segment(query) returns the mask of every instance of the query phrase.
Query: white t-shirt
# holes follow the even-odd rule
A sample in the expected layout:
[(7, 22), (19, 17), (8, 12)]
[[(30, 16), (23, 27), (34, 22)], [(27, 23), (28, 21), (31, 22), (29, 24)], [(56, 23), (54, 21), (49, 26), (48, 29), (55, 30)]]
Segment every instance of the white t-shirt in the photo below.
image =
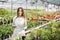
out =
[(19, 17), (15, 16), (13, 19), (13, 25), (17, 26), (16, 27), (14, 30), (14, 32), (12, 36), (12, 37), (16, 37), (20, 34), (22, 36), (26, 35), (25, 34), (24, 27), (24, 23), (25, 19), (23, 17)]
[(17, 27), (25, 26), (24, 25), (25, 19), (23, 17), (19, 17), (15, 16), (13, 19), (13, 24)]

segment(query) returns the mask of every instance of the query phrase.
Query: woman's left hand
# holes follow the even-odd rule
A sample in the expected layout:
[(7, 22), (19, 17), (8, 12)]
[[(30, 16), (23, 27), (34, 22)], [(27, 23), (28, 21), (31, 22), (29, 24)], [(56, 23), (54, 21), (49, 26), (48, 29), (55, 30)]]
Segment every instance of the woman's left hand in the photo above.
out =
[(23, 28), (25, 29), (24, 30), (26, 31), (27, 30), (27, 26)]

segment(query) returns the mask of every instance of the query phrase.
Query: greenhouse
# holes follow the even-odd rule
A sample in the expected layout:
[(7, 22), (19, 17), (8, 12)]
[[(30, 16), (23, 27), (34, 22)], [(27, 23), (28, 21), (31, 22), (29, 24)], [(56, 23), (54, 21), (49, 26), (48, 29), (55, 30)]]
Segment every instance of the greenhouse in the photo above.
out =
[(0, 40), (60, 40), (60, 0), (0, 0)]

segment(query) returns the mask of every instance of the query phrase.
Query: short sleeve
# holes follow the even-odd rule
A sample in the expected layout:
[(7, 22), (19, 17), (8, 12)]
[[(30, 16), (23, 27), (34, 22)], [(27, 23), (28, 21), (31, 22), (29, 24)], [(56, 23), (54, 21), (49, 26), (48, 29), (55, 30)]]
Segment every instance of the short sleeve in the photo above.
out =
[(13, 19), (13, 24), (11, 25), (15, 25), (15, 20), (17, 16), (16, 15)]

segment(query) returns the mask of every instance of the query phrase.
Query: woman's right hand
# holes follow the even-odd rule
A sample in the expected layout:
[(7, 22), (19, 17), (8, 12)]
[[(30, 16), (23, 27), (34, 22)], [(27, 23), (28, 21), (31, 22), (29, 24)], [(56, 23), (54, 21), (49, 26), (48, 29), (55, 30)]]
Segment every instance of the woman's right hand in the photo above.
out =
[(13, 28), (16, 28), (16, 26), (13, 26)]
[(13, 25), (11, 26), (14, 28), (17, 26)]

